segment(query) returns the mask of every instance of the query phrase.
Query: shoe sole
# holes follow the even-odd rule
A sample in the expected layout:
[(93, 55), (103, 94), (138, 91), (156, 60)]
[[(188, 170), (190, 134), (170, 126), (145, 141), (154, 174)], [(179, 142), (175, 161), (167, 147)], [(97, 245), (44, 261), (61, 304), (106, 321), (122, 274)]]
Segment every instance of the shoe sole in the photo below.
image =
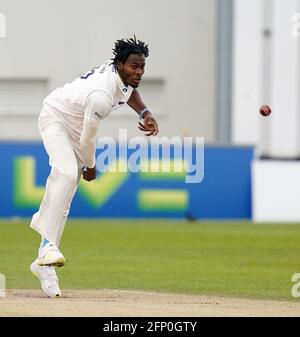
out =
[(64, 266), (66, 262), (64, 258), (60, 258), (55, 260), (44, 262), (41, 260), (39, 260), (37, 261), (38, 265), (43, 266), (51, 266), (60, 267)]

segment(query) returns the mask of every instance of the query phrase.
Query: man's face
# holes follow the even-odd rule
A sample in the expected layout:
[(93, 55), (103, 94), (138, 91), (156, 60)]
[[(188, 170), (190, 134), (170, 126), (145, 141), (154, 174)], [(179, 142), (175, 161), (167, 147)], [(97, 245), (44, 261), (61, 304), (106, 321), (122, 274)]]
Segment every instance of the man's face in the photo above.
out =
[(141, 80), (144, 73), (145, 67), (145, 56), (142, 54), (130, 54), (125, 63), (123, 63), (119, 62), (117, 66), (118, 72), (123, 82), (127, 85), (129, 85), (133, 87), (133, 88), (137, 88)]

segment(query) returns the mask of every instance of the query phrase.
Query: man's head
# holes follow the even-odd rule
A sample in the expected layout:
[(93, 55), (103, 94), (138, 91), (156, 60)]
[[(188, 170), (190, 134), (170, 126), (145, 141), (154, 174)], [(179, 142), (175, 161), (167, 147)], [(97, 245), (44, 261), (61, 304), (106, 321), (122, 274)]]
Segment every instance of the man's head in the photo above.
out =
[(123, 82), (127, 85), (137, 88), (144, 73), (145, 63), (145, 58), (149, 56), (149, 52), (148, 45), (141, 41), (136, 39), (135, 35), (134, 38), (128, 39), (117, 40), (114, 47), (113, 52), (114, 56), (113, 62)]

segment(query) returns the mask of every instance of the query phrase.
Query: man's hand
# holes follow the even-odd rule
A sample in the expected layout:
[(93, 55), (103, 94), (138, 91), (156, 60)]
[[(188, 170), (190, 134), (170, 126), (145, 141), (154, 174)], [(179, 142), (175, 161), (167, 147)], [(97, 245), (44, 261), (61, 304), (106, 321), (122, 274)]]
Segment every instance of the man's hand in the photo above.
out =
[(145, 135), (148, 136), (154, 136), (158, 134), (159, 132), (158, 125), (155, 119), (152, 115), (148, 113), (144, 119), (143, 121), (143, 125), (140, 121), (138, 127), (141, 131), (146, 132)]
[(94, 180), (95, 178), (96, 180), (96, 166), (93, 168), (91, 168), (85, 167), (83, 171), (83, 179), (89, 182), (90, 181)]

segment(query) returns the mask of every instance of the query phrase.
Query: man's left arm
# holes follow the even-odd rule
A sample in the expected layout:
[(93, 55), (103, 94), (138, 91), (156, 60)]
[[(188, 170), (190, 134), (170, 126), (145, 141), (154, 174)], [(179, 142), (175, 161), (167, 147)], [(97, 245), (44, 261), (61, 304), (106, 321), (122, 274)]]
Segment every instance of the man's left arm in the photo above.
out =
[(143, 123), (139, 122), (139, 129), (144, 132), (146, 136), (153, 136), (157, 135), (159, 131), (157, 122), (148, 109), (147, 109), (145, 104), (144, 104), (140, 95), (136, 89), (134, 89), (131, 95), (131, 96), (127, 102), (128, 105), (137, 112), (143, 121)]

